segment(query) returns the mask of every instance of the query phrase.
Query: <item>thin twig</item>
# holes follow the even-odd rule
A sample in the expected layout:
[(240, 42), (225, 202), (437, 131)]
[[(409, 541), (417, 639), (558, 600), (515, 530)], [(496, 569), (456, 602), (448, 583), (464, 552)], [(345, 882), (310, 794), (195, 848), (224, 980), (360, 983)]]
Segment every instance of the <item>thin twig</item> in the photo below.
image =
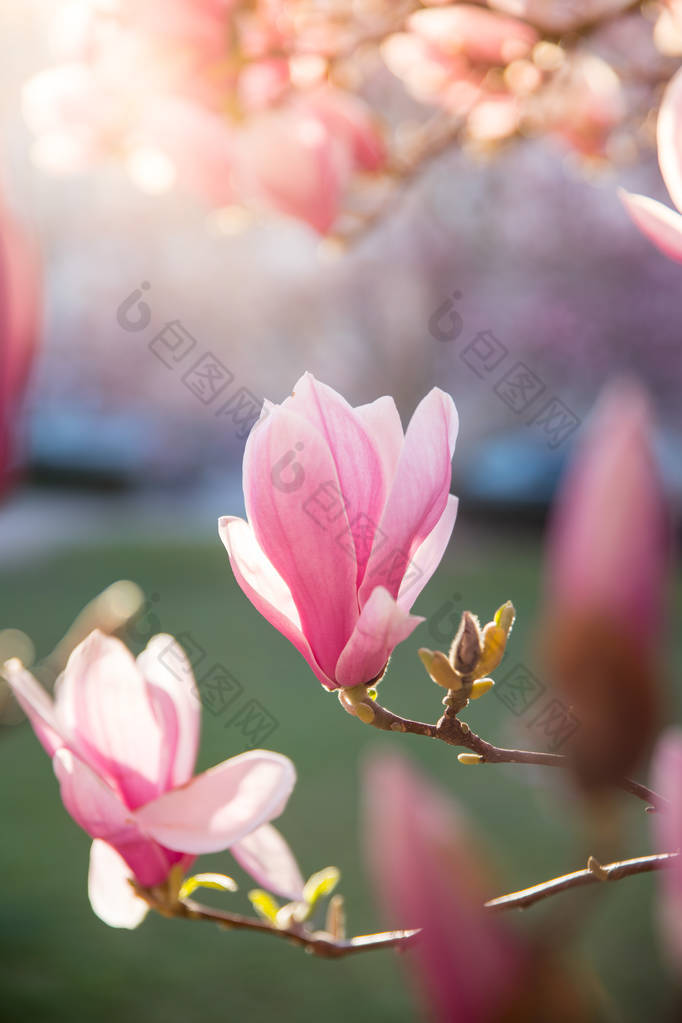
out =
[(680, 853), (660, 853), (601, 865), (593, 856), (588, 861), (588, 865), (585, 869), (566, 874), (522, 890), (514, 892), (492, 899), (485, 903), (485, 907), (493, 911), (500, 911), (510, 909), (524, 909), (544, 899), (564, 891), (601, 882), (614, 881), (626, 877), (667, 868), (671, 860), (677, 859)]
[[(340, 690), (340, 700), (345, 709), (365, 723), (386, 731), (418, 734), (442, 741), (450, 745), (470, 750), (481, 758), (480, 763), (519, 764), (567, 768), (571, 763), (570, 757), (560, 754), (502, 748), (486, 741), (472, 731), (466, 723), (459, 720), (452, 708), (447, 706), (448, 700), (446, 696), (446, 711), (435, 725), (401, 717), (359, 692), (351, 694), (348, 690)], [(616, 783), (618, 788), (642, 800), (655, 810), (668, 803), (666, 799), (645, 785), (630, 778), (625, 778)]]
[(287, 927), (276, 927), (264, 920), (235, 913), (227, 912), (209, 907), (189, 899), (182, 899), (170, 904), (156, 900), (151, 892), (137, 888), (138, 894), (142, 895), (151, 907), (164, 916), (211, 922), (225, 929), (237, 929), (272, 935), (288, 941), (319, 957), (330, 959), (336, 959), (376, 949), (389, 948), (403, 949), (409, 947), (419, 934), (419, 930), (406, 930), (386, 932), (357, 936), (350, 939), (339, 939), (324, 931), (311, 931), (304, 926), (293, 924)]

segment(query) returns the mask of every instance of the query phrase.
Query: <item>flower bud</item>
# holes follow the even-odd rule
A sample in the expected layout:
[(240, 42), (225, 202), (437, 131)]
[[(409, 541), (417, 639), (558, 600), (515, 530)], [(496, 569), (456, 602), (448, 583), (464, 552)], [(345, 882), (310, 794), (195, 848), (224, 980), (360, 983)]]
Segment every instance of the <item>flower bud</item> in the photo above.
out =
[(572, 745), (576, 773), (584, 785), (605, 785), (630, 772), (646, 747), (656, 719), (658, 647), (660, 641), (668, 540), (664, 499), (652, 448), (652, 429), (646, 397), (635, 384), (621, 384), (610, 388), (600, 403), (563, 486), (553, 514), (549, 540), (545, 614), (542, 641), (551, 679), (579, 724)]
[(483, 651), (481, 632), (478, 620), (471, 612), (465, 611), (462, 615), (460, 626), (451, 646), (450, 655), (450, 660), (458, 674), (464, 677), (473, 674)]

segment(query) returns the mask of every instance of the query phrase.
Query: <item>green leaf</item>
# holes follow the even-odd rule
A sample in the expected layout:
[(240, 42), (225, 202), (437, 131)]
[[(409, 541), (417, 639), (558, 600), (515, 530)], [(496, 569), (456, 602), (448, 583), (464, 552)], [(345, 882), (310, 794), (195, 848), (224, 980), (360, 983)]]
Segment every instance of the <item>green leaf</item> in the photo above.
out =
[(303, 898), (310, 908), (312, 910), (320, 898), (329, 894), (334, 890), (340, 878), (340, 872), (336, 867), (330, 866), (319, 871), (310, 876), (303, 889)]
[(260, 917), (270, 923), (275, 924), (278, 912), (280, 907), (271, 895), (262, 889), (255, 889), (248, 892), (248, 897), (254, 909)]
[(179, 889), (179, 898), (182, 899), (189, 897), (196, 889), (201, 887), (225, 891), (237, 891), (238, 887), (235, 881), (230, 876), (214, 873), (201, 873), (187, 877)]

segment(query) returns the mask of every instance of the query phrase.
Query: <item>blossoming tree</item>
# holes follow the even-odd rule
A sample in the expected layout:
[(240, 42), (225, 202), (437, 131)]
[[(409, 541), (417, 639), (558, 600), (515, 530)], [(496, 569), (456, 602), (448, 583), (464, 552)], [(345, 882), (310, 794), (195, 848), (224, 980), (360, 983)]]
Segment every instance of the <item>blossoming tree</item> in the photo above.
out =
[[(306, 880), (275, 822), (282, 815), (297, 776), (290, 758), (266, 749), (239, 753), (195, 776), (200, 712), (192, 666), (173, 636), (156, 635), (136, 660), (114, 633), (119, 622), (93, 615), (100, 627), (61, 644), (53, 695), (14, 657), (2, 672), (51, 761), (66, 811), (92, 840), (87, 891), (95, 914), (111, 927), (136, 928), (149, 912), (278, 937), (329, 959), (385, 948), (406, 949), (419, 998), (433, 1019), (457, 1023), (596, 1019), (604, 1005), (566, 950), (575, 922), (556, 914), (521, 929), (513, 911), (586, 887), (660, 871), (659, 928), (674, 972), (682, 970), (682, 732), (662, 727), (664, 642), (672, 525), (653, 445), (653, 411), (637, 380), (617, 380), (603, 393), (571, 461), (552, 512), (545, 557), (538, 657), (547, 680), (580, 724), (566, 753), (507, 748), (473, 731), (466, 719), (469, 704), (493, 690), (515, 622), (514, 580), (509, 578), (490, 622), (466, 609), (446, 650), (419, 649), (421, 685), (435, 685), (432, 719), (417, 721), (398, 712), (391, 696), (390, 658), (424, 620), (411, 610), (441, 562), (455, 526), (459, 500), (449, 491), (459, 419), (451, 395), (436, 387), (423, 397), (406, 429), (389, 395), (357, 408), (306, 372), (280, 404), (267, 402), (246, 443), (242, 470), (246, 519), (225, 514), (218, 527), (235, 579), (252, 606), (301, 653), (301, 674), (328, 691), (328, 714), (345, 712), (344, 725), (379, 729), (394, 746), (366, 767), (366, 840), (369, 871), (393, 930), (347, 938), (337, 867), (325, 867)], [(38, 160), (53, 170), (73, 170), (115, 157), (148, 189), (180, 183), (216, 205), (237, 204), (289, 214), (323, 234), (338, 230), (348, 212), (361, 229), (386, 211), (386, 193), (375, 208), (356, 204), (361, 177), (383, 178), (391, 197), (434, 155), (453, 143), (489, 147), (530, 132), (556, 137), (584, 158), (612, 160), (641, 134), (646, 112), (661, 94), (656, 130), (661, 173), (676, 207), (682, 208), (682, 6), (675, 0), (652, 7), (622, 0), (584, 0), (572, 4), (501, 0), (479, 3), (333, 3), (221, 0), (78, 0), (58, 27), (56, 62), (27, 83), (23, 100)], [(566, 779), (573, 795), (567, 811), (592, 842), (619, 801), (633, 798), (650, 813), (654, 851), (604, 862), (593, 854), (571, 872), (501, 895), (474, 823), (402, 756), (405, 734), (453, 747), (452, 763), (495, 775), (495, 764), (530, 765)], [(36, 274), (14, 225), (0, 215), (0, 487), (9, 476), (17, 410), (35, 336)], [(669, 257), (682, 262), (682, 214), (644, 196), (622, 193), (623, 204), (637, 226)], [(197, 856), (227, 851), (255, 882), (249, 916), (197, 902), (197, 889), (235, 890), (231, 874), (194, 870)], [(367, 97), (388, 82), (390, 95), (382, 117)], [(403, 103), (416, 104), (417, 117), (402, 118)]]

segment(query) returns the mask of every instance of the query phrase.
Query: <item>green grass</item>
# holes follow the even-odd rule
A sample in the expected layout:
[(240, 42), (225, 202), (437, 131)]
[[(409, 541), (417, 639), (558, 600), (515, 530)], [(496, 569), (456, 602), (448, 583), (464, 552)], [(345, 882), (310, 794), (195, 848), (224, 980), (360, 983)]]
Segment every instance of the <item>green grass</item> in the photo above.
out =
[[(534, 775), (516, 767), (462, 768), (451, 749), (418, 737), (380, 735), (344, 714), (334, 696), (324, 693), (292, 646), (261, 619), (235, 585), (220, 545), (201, 543), (116, 544), (67, 552), (5, 572), (0, 600), (0, 624), (29, 631), (41, 655), (48, 652), (82, 606), (115, 578), (129, 577), (158, 598), (153, 607), (162, 631), (188, 634), (207, 651), (203, 667), (219, 661), (242, 683), (245, 699), (259, 699), (280, 723), (267, 744), (294, 758), (300, 781), (280, 823), (307, 873), (332, 863), (340, 868), (350, 927), (355, 934), (381, 928), (383, 920), (368, 888), (360, 824), (362, 763), (370, 748), (401, 749), (465, 805), (482, 835), (490, 840), (500, 893), (581, 865), (587, 851), (576, 831), (577, 809), (550, 771)], [(351, 1010), (359, 1021), (401, 1021), (416, 1018), (406, 991), (404, 961), (382, 951), (339, 962), (317, 961), (291, 946), (263, 937), (218, 931), (209, 926), (150, 917), (135, 933), (108, 929), (91, 913), (85, 888), (89, 841), (63, 811), (49, 761), (26, 724), (0, 732), (0, 985), (3, 1019), (84, 1020), (166, 1023), (253, 1018), (346, 1021)], [(616, 1017), (631, 1021), (664, 1017), (664, 981), (654, 924), (655, 879), (641, 876), (612, 887), (582, 892), (578, 947), (598, 972), (615, 1001)], [(505, 541), (461, 527), (450, 555), (417, 603), (417, 612), (432, 617), (455, 592), (464, 596), (455, 601), (487, 617), (507, 597), (514, 600), (520, 613), (506, 661), (509, 665), (531, 659), (540, 567), (540, 543), (524, 534)], [(438, 645), (426, 622), (397, 650), (382, 688), (382, 701), (403, 714), (436, 719), (440, 698), (415, 656), (418, 645)], [(466, 713), (471, 726), (496, 742), (543, 745), (543, 735), (528, 726), (532, 713), (515, 719), (492, 692)], [(247, 747), (240, 731), (205, 710), (200, 765), (201, 769)], [(635, 855), (651, 849), (647, 818), (640, 805), (625, 805), (619, 853)], [(211, 894), (216, 904), (244, 910), (247, 882), (227, 853), (205, 859), (215, 869), (233, 872), (242, 883), (238, 895)], [(527, 927), (553, 911), (548, 906), (525, 913), (521, 925)], [(555, 926), (565, 917), (570, 896), (554, 902)]]

